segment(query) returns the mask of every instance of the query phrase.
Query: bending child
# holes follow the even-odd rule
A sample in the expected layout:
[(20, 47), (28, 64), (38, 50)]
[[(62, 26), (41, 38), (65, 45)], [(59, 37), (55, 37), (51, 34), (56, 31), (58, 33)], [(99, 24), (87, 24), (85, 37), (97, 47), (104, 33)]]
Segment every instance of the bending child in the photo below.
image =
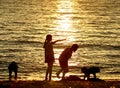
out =
[(78, 49), (78, 45), (77, 44), (73, 44), (72, 46), (65, 49), (61, 54), (59, 58), (59, 63), (61, 68), (57, 73), (56, 72), (58, 79), (61, 72), (63, 73), (62, 79), (64, 79), (65, 75), (68, 71), (68, 61), (71, 57), (73, 52), (74, 52)]

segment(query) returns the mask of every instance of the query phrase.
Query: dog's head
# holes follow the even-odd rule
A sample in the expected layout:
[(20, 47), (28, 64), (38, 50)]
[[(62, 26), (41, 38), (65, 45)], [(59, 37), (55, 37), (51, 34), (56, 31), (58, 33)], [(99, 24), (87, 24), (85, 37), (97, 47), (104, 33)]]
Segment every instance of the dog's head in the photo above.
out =
[(82, 73), (86, 73), (86, 72), (88, 68), (86, 67), (82, 67), (81, 69)]

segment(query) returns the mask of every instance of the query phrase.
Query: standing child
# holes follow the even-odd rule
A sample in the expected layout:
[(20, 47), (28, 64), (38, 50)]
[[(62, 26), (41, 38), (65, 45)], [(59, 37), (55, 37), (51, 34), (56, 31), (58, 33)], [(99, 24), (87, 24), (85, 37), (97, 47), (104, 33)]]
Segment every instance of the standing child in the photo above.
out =
[(46, 72), (45, 80), (47, 81), (47, 80), (51, 81), (52, 71), (53, 64), (55, 59), (54, 58), (53, 44), (54, 44), (59, 41), (63, 41), (62, 40), (58, 40), (53, 42), (52, 39), (52, 35), (47, 35), (46, 38), (46, 40), (45, 40), (43, 48), (45, 49), (45, 63), (47, 63), (47, 67), (48, 65)]

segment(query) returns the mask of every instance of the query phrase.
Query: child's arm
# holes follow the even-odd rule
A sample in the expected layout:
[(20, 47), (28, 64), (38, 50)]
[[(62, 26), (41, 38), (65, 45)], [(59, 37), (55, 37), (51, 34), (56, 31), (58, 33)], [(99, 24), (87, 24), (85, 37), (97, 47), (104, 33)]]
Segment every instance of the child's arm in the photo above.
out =
[(61, 40), (57, 40), (51, 43), (55, 44), (57, 42), (67, 40), (65, 39), (59, 39)]

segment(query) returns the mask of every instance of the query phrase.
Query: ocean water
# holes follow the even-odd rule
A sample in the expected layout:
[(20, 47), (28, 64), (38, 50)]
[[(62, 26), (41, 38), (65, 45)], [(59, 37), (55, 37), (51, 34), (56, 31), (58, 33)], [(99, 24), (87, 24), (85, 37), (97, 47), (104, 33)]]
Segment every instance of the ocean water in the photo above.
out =
[(10, 62), (15, 61), (17, 62), (19, 67), (18, 74), (18, 80), (44, 80), (45, 73), (46, 69), (46, 65), (44, 62), (44, 52), (43, 45), (45, 38), (47, 34), (53, 34), (53, 41), (59, 39), (67, 39), (64, 41), (59, 42), (54, 45), (55, 58), (55, 62), (53, 68), (53, 75), (52, 79), (57, 81), (56, 73), (60, 68), (58, 62), (58, 58), (60, 54), (66, 47), (70, 46), (75, 43), (79, 45), (79, 49), (75, 52), (69, 61), (69, 73), (66, 75), (81, 75), (81, 67), (86, 66), (97, 66), (101, 68), (101, 72), (96, 75), (102, 79), (120, 79), (120, 0), (0, 0), (0, 80), (8, 80), (8, 70), (7, 68)]

